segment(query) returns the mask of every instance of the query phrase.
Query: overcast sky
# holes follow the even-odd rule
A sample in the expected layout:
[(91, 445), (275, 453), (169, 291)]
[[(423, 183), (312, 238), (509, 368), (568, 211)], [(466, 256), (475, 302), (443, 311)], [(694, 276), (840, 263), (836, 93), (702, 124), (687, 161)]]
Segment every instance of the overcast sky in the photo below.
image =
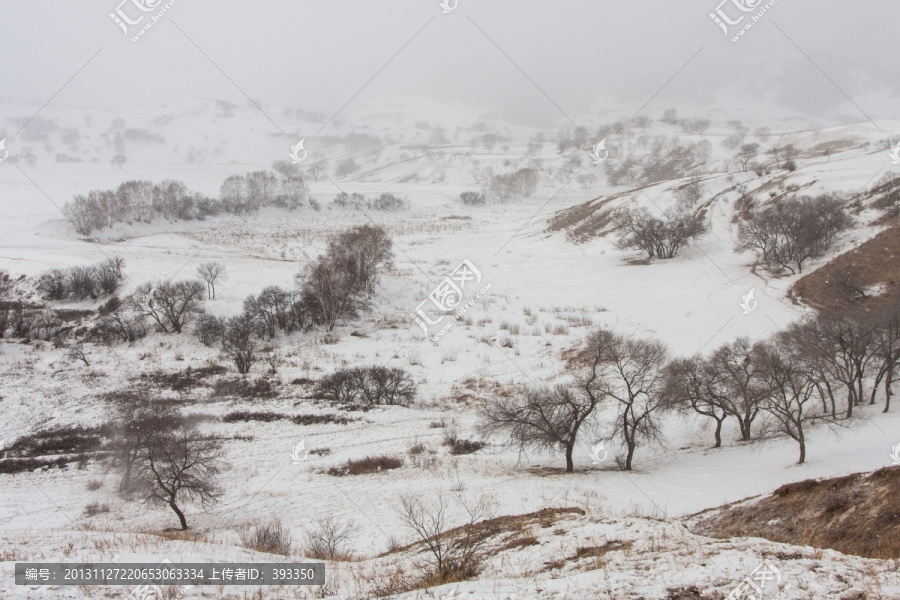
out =
[[(437, 0), (180, 0), (135, 44), (109, 17), (121, 0), (0, 0), (0, 103), (25, 102), (40, 106), (62, 88), (50, 105), (58, 107), (153, 107), (192, 98), (216, 98), (244, 104), (244, 93), (275, 106), (301, 107), (333, 115), (358, 92), (341, 115), (347, 118), (388, 97), (418, 95), (442, 103), (493, 109), (514, 122), (547, 125), (571, 118), (577, 122), (608, 109), (631, 114), (658, 93), (646, 112), (655, 118), (667, 105), (732, 118), (755, 119), (805, 115), (824, 125), (900, 117), (900, 63), (896, 33), (900, 4), (895, 0), (840, 2), (833, 0), (780, 0), (735, 44), (709, 17), (720, 0), (458, 0), (458, 9), (443, 15)], [(128, 0), (121, 10), (134, 17), (143, 14)], [(729, 0), (722, 9), (735, 17), (742, 14)], [(97, 51), (96, 57), (66, 85)]]

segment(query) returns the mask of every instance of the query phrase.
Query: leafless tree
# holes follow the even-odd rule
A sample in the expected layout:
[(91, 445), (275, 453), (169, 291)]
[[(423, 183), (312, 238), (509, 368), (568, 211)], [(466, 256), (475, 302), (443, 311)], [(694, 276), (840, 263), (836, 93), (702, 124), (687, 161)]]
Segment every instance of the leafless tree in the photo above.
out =
[(740, 149), (740, 151), (735, 158), (740, 165), (743, 172), (747, 171), (750, 164), (756, 157), (758, 154), (759, 148), (759, 144), (755, 143), (748, 144), (743, 144)]
[(279, 180), (271, 171), (255, 171), (245, 175), (245, 187), (247, 195), (247, 199), (248, 211), (256, 211), (265, 206), (271, 205), (275, 199), (276, 193), (279, 187)]
[(197, 271), (198, 275), (205, 281), (207, 285), (208, 299), (215, 299), (216, 295), (215, 289), (216, 283), (220, 280), (225, 278), (225, 266), (217, 262), (206, 262), (198, 266)]
[(67, 355), (69, 359), (74, 361), (79, 360), (83, 362), (87, 366), (91, 366), (87, 358), (87, 355), (82, 344), (77, 344), (70, 348)]
[(311, 264), (300, 278), (302, 289), (303, 301), (313, 320), (325, 326), (329, 332), (333, 330), (338, 320), (355, 315), (359, 305), (357, 281), (344, 262), (334, 260), (326, 256)]
[(816, 410), (816, 397), (817, 389), (814, 372), (808, 368), (799, 350), (793, 345), (788, 337), (778, 335), (775, 340), (758, 343), (754, 348), (755, 359), (759, 365), (761, 376), (765, 384), (766, 396), (764, 407), (766, 411), (773, 419), (776, 431), (784, 434), (796, 441), (799, 447), (799, 457), (798, 464), (804, 464), (806, 457), (806, 425), (823, 417), (823, 413)]
[(327, 255), (335, 265), (341, 265), (351, 274), (356, 289), (370, 298), (374, 293), (381, 273), (392, 266), (393, 255), (391, 239), (380, 226), (362, 225), (340, 233), (331, 240)]
[(641, 250), (647, 252), (649, 258), (673, 258), (685, 244), (705, 234), (708, 229), (705, 221), (700, 215), (684, 211), (675, 211), (667, 213), (664, 220), (654, 217), (645, 209), (624, 209), (615, 216), (615, 224), (623, 232), (618, 242), (619, 248)]
[(233, 175), (226, 178), (223, 182), (220, 188), (220, 198), (226, 210), (235, 214), (240, 214), (249, 211), (248, 198), (245, 179), (241, 176), (237, 175)]
[(223, 351), (233, 362), (238, 372), (243, 375), (247, 374), (258, 359), (257, 353), (256, 326), (252, 318), (246, 314), (229, 319), (226, 323), (223, 338)]
[(664, 387), (668, 397), (682, 406), (715, 421), (715, 447), (721, 447), (721, 431), (723, 422), (731, 416), (738, 421), (742, 441), (750, 441), (752, 424), (761, 411), (764, 397), (757, 364), (753, 361), (752, 346), (748, 338), (740, 338), (719, 348), (708, 358), (695, 357), (675, 360), (667, 366)]
[(879, 312), (876, 317), (878, 326), (875, 332), (874, 357), (878, 368), (872, 394), (871, 403), (875, 402), (875, 393), (880, 383), (884, 381), (885, 399), (884, 412), (888, 412), (892, 395), (892, 386), (897, 377), (900, 370), (900, 303), (894, 303), (893, 305)]
[(121, 169), (122, 167), (128, 160), (126, 156), (122, 154), (117, 154), (110, 160), (111, 164), (117, 166)]
[(451, 504), (444, 494), (438, 494), (433, 498), (427, 500), (419, 496), (408, 495), (402, 498), (398, 513), (400, 518), (426, 548), (431, 556), (428, 562), (432, 569), (430, 580), (435, 585), (472, 577), (479, 571), (484, 547), (489, 538), (478, 526), (479, 522), (492, 516), (491, 507), (484, 497), (474, 500), (459, 499), (455, 502), (463, 509), (462, 523), (451, 529), (454, 522), (451, 513)]
[(267, 286), (256, 296), (251, 295), (244, 302), (244, 314), (256, 320), (270, 340), (274, 338), (279, 330), (290, 333), (303, 327), (303, 313), (298, 292), (285, 290), (276, 286)]
[(770, 139), (771, 135), (771, 128), (767, 127), (759, 127), (755, 130), (755, 134), (760, 141), (764, 143)]
[(562, 449), (565, 454), (567, 472), (574, 472), (573, 452), (581, 427), (593, 412), (602, 396), (592, 387), (592, 395), (583, 394), (568, 386), (559, 385), (554, 387), (539, 387), (527, 389), (520, 396), (502, 397), (488, 404), (481, 412), (480, 432), (484, 435), (503, 435), (522, 452), (529, 449), (548, 450)]
[(108, 397), (114, 417), (112, 422), (113, 430), (113, 453), (122, 472), (119, 491), (128, 494), (135, 490), (132, 476), (137, 469), (142, 450), (154, 439), (164, 435), (177, 427), (182, 418), (171, 402), (163, 401), (150, 398), (141, 393), (119, 392)]
[(481, 142), (489, 154), (497, 143), (497, 139), (494, 133), (485, 133), (482, 137)]
[(351, 519), (342, 520), (333, 515), (326, 515), (315, 521), (305, 534), (306, 542), (304, 550), (312, 558), (322, 560), (333, 560), (350, 557), (352, 542), (358, 530), (356, 523)]
[(147, 502), (166, 504), (178, 517), (182, 530), (188, 529), (186, 517), (181, 507), (185, 500), (195, 500), (205, 505), (216, 502), (222, 493), (215, 480), (221, 468), (221, 442), (213, 437), (201, 435), (189, 420), (182, 418), (174, 429), (150, 436), (139, 452), (139, 468), (138, 473), (139, 489)]
[(150, 283), (142, 284), (132, 298), (130, 304), (133, 310), (152, 319), (163, 332), (181, 333), (183, 327), (193, 317), (201, 312), (202, 296), (204, 289), (203, 283), (195, 280), (184, 280), (175, 282), (163, 282), (154, 286)]
[(793, 324), (785, 331), (784, 338), (799, 353), (800, 358), (817, 377), (815, 383), (824, 401), (830, 402), (833, 417), (837, 412), (834, 386), (842, 386), (846, 391), (846, 418), (851, 418), (855, 406), (865, 401), (865, 384), (869, 367), (874, 362), (876, 345), (876, 323), (870, 318), (845, 315), (824, 315), (820, 317)]
[(674, 402), (662, 393), (663, 375), (668, 353), (664, 345), (657, 341), (626, 338), (608, 330), (600, 329), (590, 335), (587, 346), (591, 355), (595, 356), (599, 367), (598, 380), (600, 393), (618, 401), (618, 415), (609, 438), (620, 436), (627, 450), (624, 462), (624, 470), (632, 470), (633, 457), (638, 446), (642, 443), (659, 439), (659, 417), (661, 412), (675, 407)]
[(678, 123), (678, 113), (676, 109), (671, 108), (664, 111), (663, 115), (659, 121), (667, 124), (674, 125)]
[(838, 234), (851, 226), (852, 220), (845, 210), (840, 200), (826, 195), (813, 198), (808, 197), (783, 199), (774, 201), (761, 210), (752, 211), (748, 218), (740, 222), (738, 249), (756, 251), (764, 262), (774, 267), (787, 269), (792, 273), (802, 273), (803, 264), (810, 259), (823, 256), (831, 246)]

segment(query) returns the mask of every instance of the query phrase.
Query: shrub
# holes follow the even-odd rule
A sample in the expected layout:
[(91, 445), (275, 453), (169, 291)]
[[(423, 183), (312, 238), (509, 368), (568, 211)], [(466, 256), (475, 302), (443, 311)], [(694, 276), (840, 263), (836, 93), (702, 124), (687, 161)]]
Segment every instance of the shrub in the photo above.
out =
[(352, 556), (348, 548), (352, 544), (352, 540), (357, 531), (356, 524), (351, 520), (342, 521), (333, 516), (328, 516), (318, 519), (311, 528), (307, 530), (305, 535), (306, 541), (304, 548), (304, 553), (312, 558), (320, 560), (349, 560)]
[(380, 197), (374, 200), (369, 203), (369, 208), (376, 210), (387, 211), (398, 211), (404, 209), (406, 206), (406, 202), (394, 195), (389, 193), (383, 193)]
[(87, 505), (84, 510), (84, 516), (88, 518), (104, 513), (108, 513), (110, 510), (108, 504), (96, 502), (92, 502)]
[(207, 313), (202, 313), (199, 317), (194, 327), (194, 332), (200, 342), (209, 348), (223, 339), (225, 332), (225, 323), (224, 319), (210, 315)]
[(403, 466), (404, 462), (402, 458), (393, 457), (385, 455), (379, 455), (356, 460), (349, 460), (344, 464), (330, 468), (326, 471), (328, 475), (336, 476), (359, 475), (370, 474), (399, 468)]
[(451, 455), (462, 455), (475, 453), (485, 447), (485, 443), (481, 441), (477, 440), (458, 439), (454, 438), (445, 440), (445, 445), (449, 446)]
[(468, 206), (480, 206), (486, 204), (486, 199), (484, 194), (482, 193), (470, 191), (462, 192), (459, 198), (461, 203)]
[(627, 209), (618, 214), (616, 224), (624, 232), (618, 243), (619, 248), (641, 250), (647, 252), (649, 258), (673, 258), (682, 246), (706, 233), (707, 227), (701, 216), (687, 212), (672, 212), (666, 215), (664, 220), (651, 216), (645, 209)]
[(414, 382), (408, 373), (401, 368), (371, 367), (358, 367), (341, 369), (321, 380), (314, 390), (315, 397), (348, 403), (361, 403), (371, 405), (408, 405), (414, 400), (416, 389)]
[(291, 532), (275, 517), (266, 522), (241, 528), (238, 533), (243, 546), (260, 552), (290, 556), (293, 542)]

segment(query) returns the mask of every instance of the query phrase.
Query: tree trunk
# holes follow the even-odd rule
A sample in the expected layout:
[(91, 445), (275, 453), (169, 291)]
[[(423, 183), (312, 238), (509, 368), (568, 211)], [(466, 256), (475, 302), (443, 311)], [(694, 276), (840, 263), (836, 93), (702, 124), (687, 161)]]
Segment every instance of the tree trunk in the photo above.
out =
[(883, 411), (886, 414), (889, 410), (891, 397), (892, 396), (891, 387), (893, 379), (892, 375), (890, 373), (885, 380), (885, 388), (886, 396), (885, 407)]
[(566, 472), (571, 474), (574, 470), (573, 453), (574, 447), (574, 443), (570, 443), (566, 445), (565, 453), (566, 463)]
[(182, 530), (187, 530), (188, 527), (184, 513), (180, 509), (177, 504), (173, 495), (168, 502), (169, 505), (176, 514), (180, 522)]
[(625, 469), (627, 471), (632, 471), (632, 462), (635, 449), (635, 443), (632, 439), (627, 442), (628, 451), (626, 456)]
[(715, 439), (715, 443), (714, 448), (721, 448), (721, 432), (724, 419), (716, 419)]
[(799, 443), (800, 449), (800, 455), (799, 459), (798, 464), (803, 464), (805, 463), (806, 451), (805, 440), (801, 440)]

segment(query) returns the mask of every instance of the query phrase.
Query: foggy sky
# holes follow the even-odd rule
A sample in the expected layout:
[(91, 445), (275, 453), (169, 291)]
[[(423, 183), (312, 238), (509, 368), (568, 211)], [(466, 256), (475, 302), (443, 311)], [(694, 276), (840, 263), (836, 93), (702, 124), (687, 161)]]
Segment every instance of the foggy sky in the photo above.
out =
[[(332, 116), (383, 68), (340, 115), (346, 119), (380, 99), (417, 95), (439, 102), (495, 110), (514, 122), (543, 125), (582, 119), (611, 109), (630, 115), (659, 92), (645, 112), (655, 117), (665, 107), (690, 107), (735, 118), (758, 119), (804, 114), (826, 125), (877, 119), (900, 119), (900, 62), (894, 30), (900, 13), (897, 0), (874, 0), (854, 3), (829, 0), (780, 0), (737, 44), (730, 41), (709, 17), (719, 0), (556, 0), (460, 0), (456, 11), (443, 15), (437, 0), (179, 0), (138, 43), (131, 42), (108, 16), (120, 0), (81, 0), (77, 2), (0, 0), (0, 103), (44, 104), (62, 87), (52, 107), (155, 107), (192, 98), (214, 98), (244, 104), (246, 94), (275, 106), (302, 107)], [(67, 85), (63, 85), (99, 50), (99, 54)], [(683, 67), (683, 71), (658, 92)]]

